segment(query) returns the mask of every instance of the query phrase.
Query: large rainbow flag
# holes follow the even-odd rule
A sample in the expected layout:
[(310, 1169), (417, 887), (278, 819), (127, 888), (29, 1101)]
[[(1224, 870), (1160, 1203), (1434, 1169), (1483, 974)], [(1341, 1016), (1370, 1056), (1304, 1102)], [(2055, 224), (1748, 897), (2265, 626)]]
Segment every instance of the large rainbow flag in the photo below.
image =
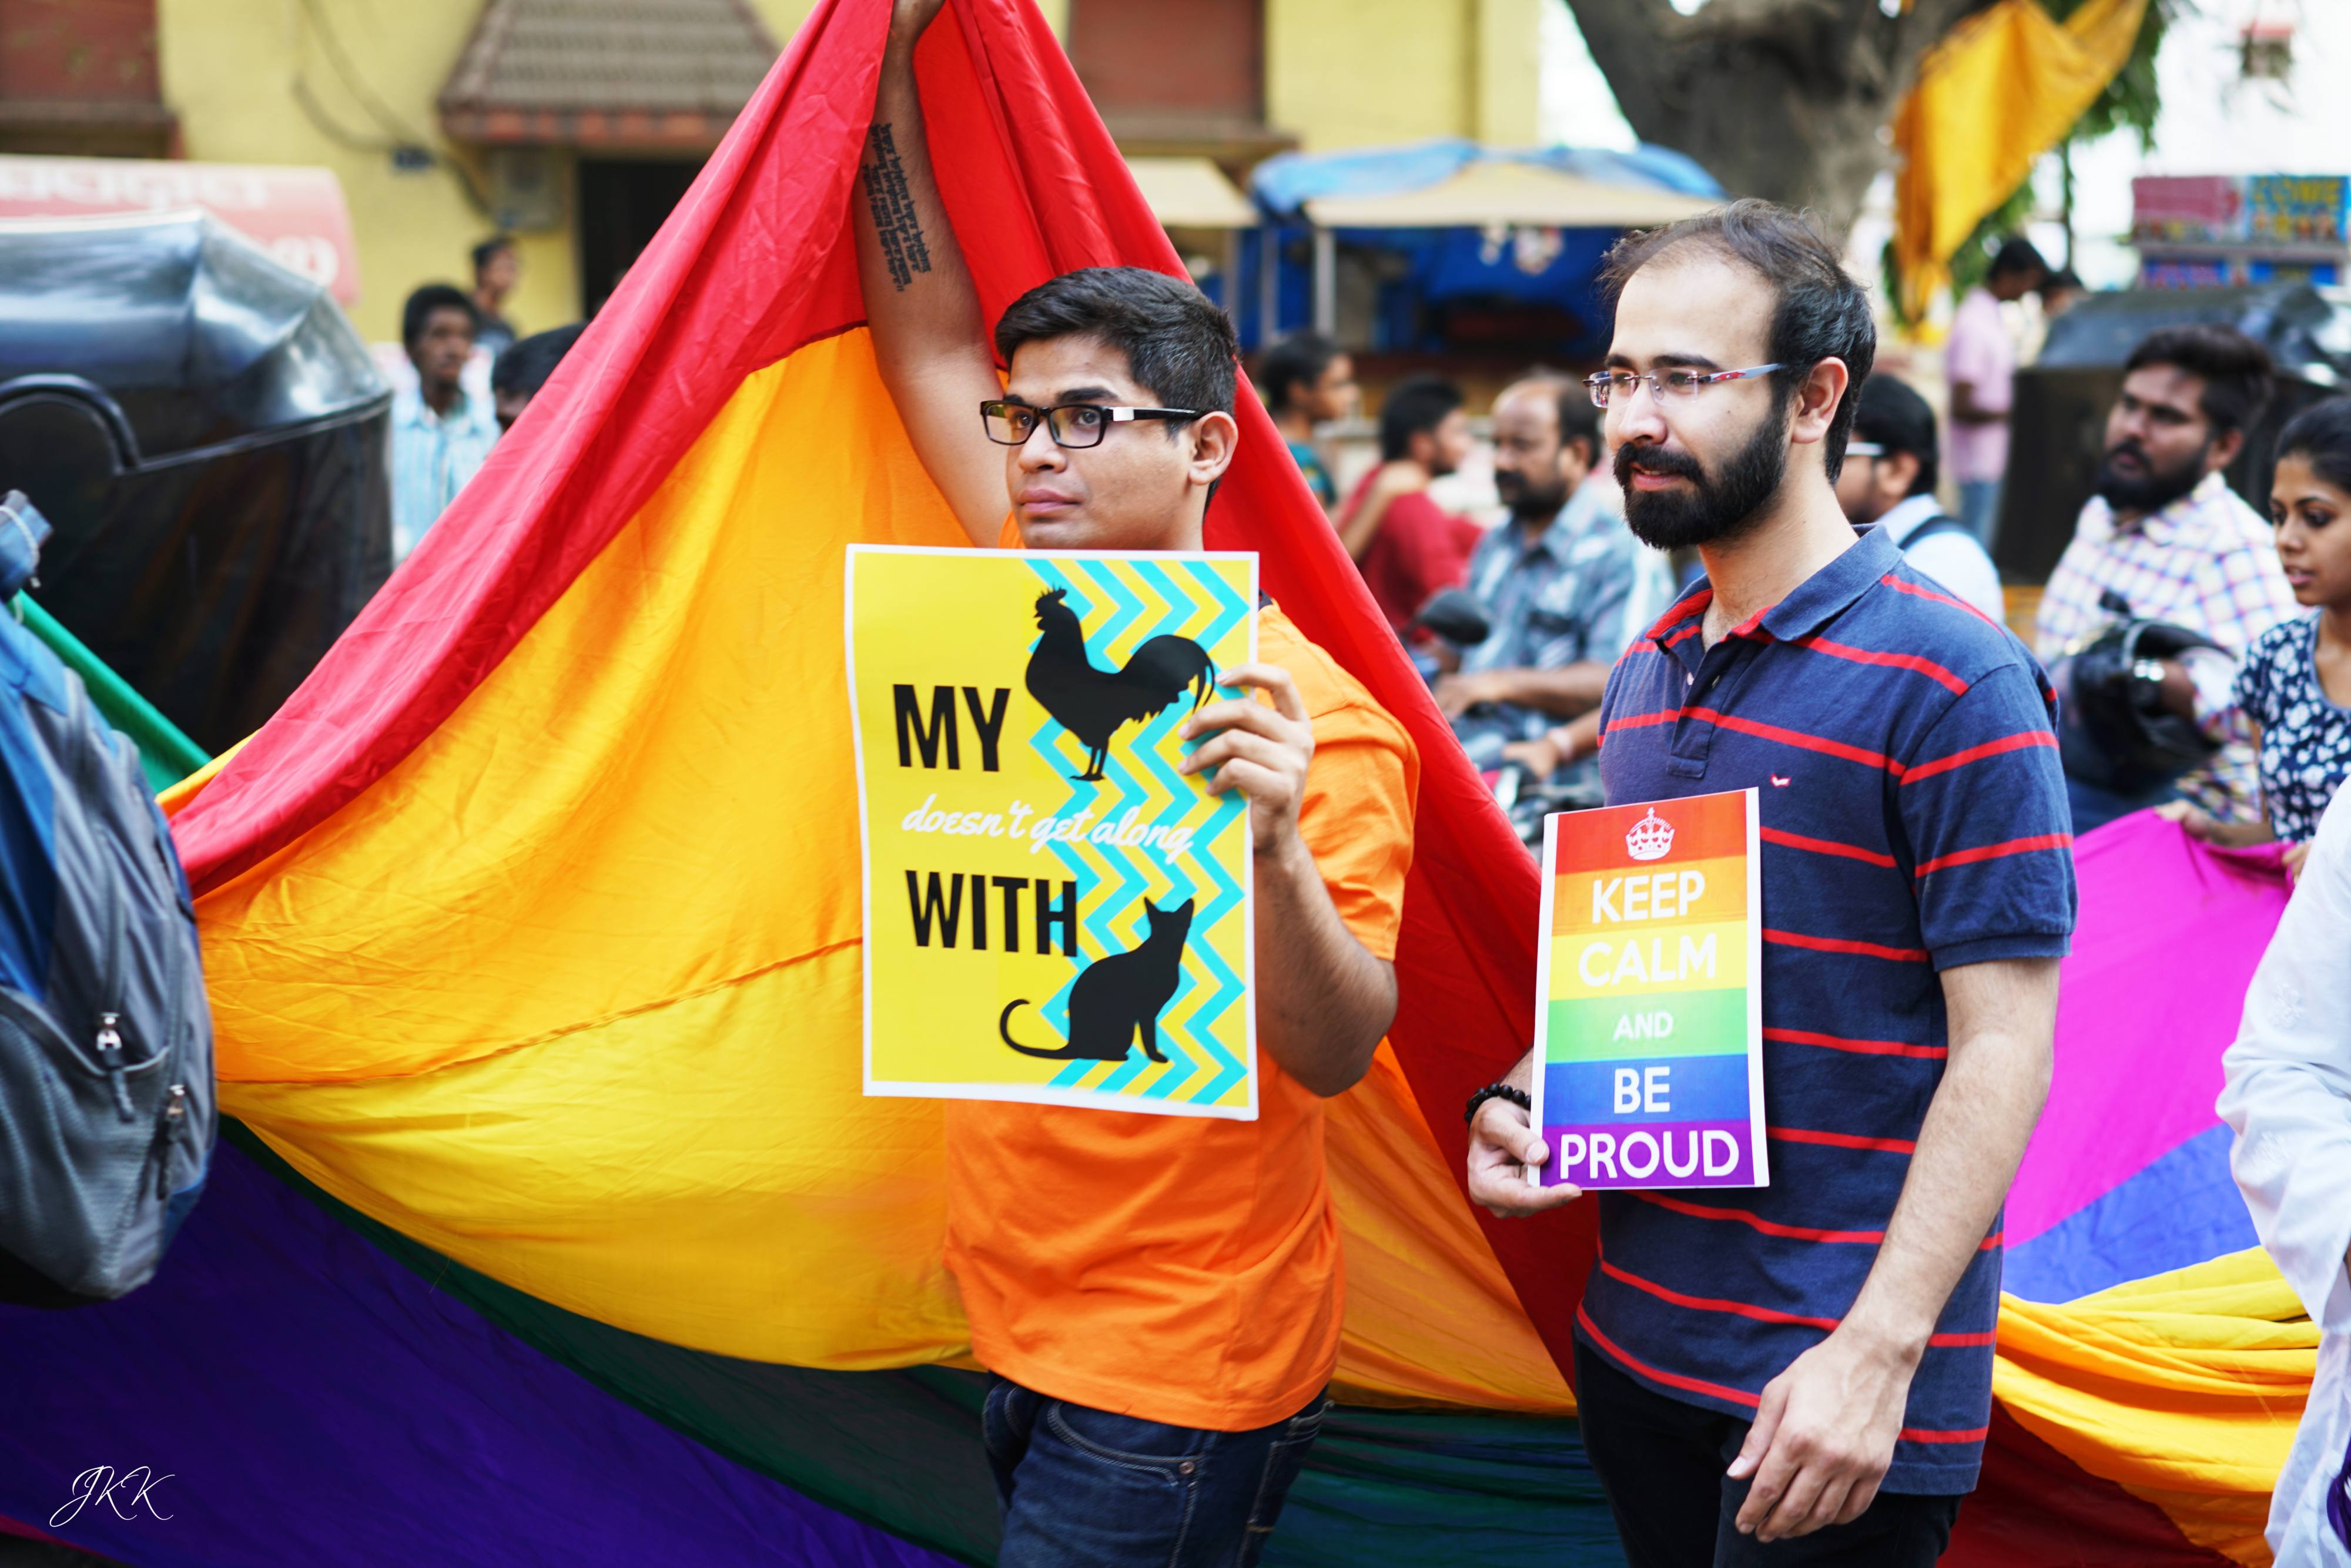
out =
[[(454, 509), (268, 726), (168, 797), (204, 921), (230, 1131), (214, 1185), (156, 1282), (121, 1303), (60, 1315), (0, 1311), (12, 1419), (0, 1423), (0, 1516), (134, 1563), (990, 1563), (996, 1539), (964, 1326), (943, 1267), (937, 1104), (860, 1097), (858, 849), (839, 614), (848, 543), (960, 543), (874, 374), (850, 246), (847, 208), (888, 15), (885, 0), (824, 0), (610, 306)], [(1585, 1213), (1499, 1225), (1462, 1200), (1460, 1103), (1520, 1053), (1531, 1028), (1536, 874), (1400, 654), (1260, 409), (1246, 406), (1240, 455), (1208, 519), (1209, 547), (1259, 550), (1265, 590), (1416, 732), (1425, 765), (1394, 1033), (1366, 1082), (1333, 1104), (1329, 1144), (1349, 1271), (1341, 1398), (1268, 1559), (1278, 1563), (1619, 1561), (1572, 1421), (1568, 1330), (1592, 1246)], [(2282, 894), (2274, 869), (2209, 855), (2161, 824), (2128, 823), (2083, 844), (2085, 941), (2069, 974), (2058, 1096), (2011, 1218), (2020, 1273), (2050, 1300), (2007, 1303), (1991, 1459), (1951, 1562), (2255, 1563), (2266, 1493), (2309, 1382), (2315, 1336), (2255, 1252), (2209, 1131), (2219, 1051)], [(1049, 30), (1025, 0), (956, 0), (917, 59), (940, 181), (988, 313), (1058, 270), (1112, 262), (1181, 269)], [(2145, 940), (2144, 903), (2187, 889), (2160, 940), (2208, 945), (2193, 968)], [(158, 1473), (73, 1508), (78, 1476)]]

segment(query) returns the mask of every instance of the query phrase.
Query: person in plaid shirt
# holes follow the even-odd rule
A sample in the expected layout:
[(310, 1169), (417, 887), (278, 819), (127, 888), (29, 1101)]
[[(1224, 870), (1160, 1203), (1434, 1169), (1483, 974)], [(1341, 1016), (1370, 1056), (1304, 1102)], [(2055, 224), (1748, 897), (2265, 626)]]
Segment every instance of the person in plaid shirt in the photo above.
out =
[(2262, 346), (2231, 328), (2198, 325), (2158, 329), (2134, 350), (2107, 425), (2097, 488), (2044, 591), (2036, 623), (2036, 653), (2045, 664), (2092, 640), (2123, 614), (2179, 624), (2209, 637), (2221, 651), (2194, 650), (2164, 664), (2161, 691), (2166, 707), (2196, 722), (2221, 748), (2207, 766), (2137, 795), (2124, 794), (2068, 775), (2077, 835), (2127, 812), (2183, 796), (2221, 821), (2255, 820), (2260, 812), (2256, 761), (2246, 723), (2231, 695), (2238, 666), (2253, 640), (2298, 612), (2265, 520), (2227, 486), (2221, 471), (2235, 459), (2271, 393), (2272, 362)]

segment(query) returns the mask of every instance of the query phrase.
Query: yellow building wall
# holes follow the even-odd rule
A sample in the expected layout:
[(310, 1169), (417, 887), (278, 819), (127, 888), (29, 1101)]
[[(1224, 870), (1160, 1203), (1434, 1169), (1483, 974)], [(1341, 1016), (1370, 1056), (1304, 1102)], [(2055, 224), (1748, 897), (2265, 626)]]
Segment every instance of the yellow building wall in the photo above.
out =
[[(183, 154), (193, 161), (325, 166), (337, 174), (351, 213), (360, 259), (360, 297), (350, 311), (364, 338), (397, 341), (401, 305), (410, 289), (430, 281), (470, 287), (469, 248), (494, 230), (447, 170), (438, 167), (413, 172), (395, 171), (388, 144), (410, 140), (447, 154), (434, 103), (481, 10), (478, 0), (158, 0), (158, 48), (164, 100), (179, 114)], [(517, 236), (524, 274), (507, 313), (526, 331), (561, 325), (580, 313), (570, 193), (567, 187), (560, 227)], [(339, 69), (333, 44), (319, 35), (314, 16), (325, 16), (356, 87)], [(306, 92), (318, 108), (315, 119), (298, 95)]]
[[(467, 250), (493, 228), (448, 169), (395, 170), (390, 146), (410, 141), (449, 157), (434, 102), (480, 13), (482, 0), (158, 0), (158, 47), (164, 100), (179, 114), (183, 156), (199, 161), (326, 166), (339, 177), (351, 213), (360, 258), (360, 295), (350, 314), (370, 340), (396, 341), (401, 304), (411, 288), (430, 281), (469, 285)], [(1505, 144), (1532, 143), (1536, 127), (1538, 0), (1265, 0), (1265, 119), (1311, 152), (1459, 135)], [(527, 332), (576, 319), (580, 298), (575, 235), (576, 167), (568, 153), (557, 158), (564, 193), (559, 225), (517, 235), (524, 277), (507, 312)], [(796, 31), (815, 0), (749, 0), (779, 44)], [(1070, 0), (1035, 0), (1056, 30), (1065, 29)]]
[(1265, 0), (1265, 117), (1271, 126), (1297, 136), (1303, 151), (1318, 152), (1454, 136), (1520, 146), (1536, 141), (1538, 0)]

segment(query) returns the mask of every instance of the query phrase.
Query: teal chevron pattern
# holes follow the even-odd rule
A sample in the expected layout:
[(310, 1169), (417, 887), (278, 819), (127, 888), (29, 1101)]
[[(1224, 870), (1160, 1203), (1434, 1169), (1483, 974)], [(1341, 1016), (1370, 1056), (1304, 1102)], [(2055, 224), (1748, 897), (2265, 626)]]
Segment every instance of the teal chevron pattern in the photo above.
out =
[[(1167, 1063), (1153, 1063), (1135, 1047), (1123, 1062), (1068, 1062), (1049, 1082), (1057, 1088), (1118, 1093), (1181, 1105), (1228, 1107), (1245, 1103), (1250, 1053), (1246, 988), (1239, 969), (1217, 949), (1245, 952), (1242, 885), (1214, 847), (1246, 841), (1245, 798), (1211, 796), (1176, 768), (1187, 748), (1176, 734), (1192, 710), (1188, 695), (1142, 726), (1119, 731), (1098, 783), (1067, 779), (1084, 768), (1085, 747), (1049, 716), (1029, 737), (1030, 746), (1068, 783), (1057, 816), (1092, 810), (1094, 822), (1120, 819), (1132, 808), (1142, 825), (1194, 825), (1194, 848), (1177, 862), (1153, 852), (1078, 841), (1049, 846), (1081, 888), (1082, 962), (1134, 946), (1147, 929), (1144, 905), (1196, 902), (1179, 988), (1160, 1017), (1159, 1041)], [(1246, 562), (1178, 558), (1118, 561), (1031, 559), (1041, 591), (1059, 587), (1084, 626), (1089, 654), (1099, 667), (1116, 668), (1144, 642), (1159, 635), (1186, 636), (1207, 648), (1219, 671), (1248, 660), (1251, 580)], [(1052, 1029), (1066, 1037), (1068, 998), (1079, 965), (1041, 1011)]]

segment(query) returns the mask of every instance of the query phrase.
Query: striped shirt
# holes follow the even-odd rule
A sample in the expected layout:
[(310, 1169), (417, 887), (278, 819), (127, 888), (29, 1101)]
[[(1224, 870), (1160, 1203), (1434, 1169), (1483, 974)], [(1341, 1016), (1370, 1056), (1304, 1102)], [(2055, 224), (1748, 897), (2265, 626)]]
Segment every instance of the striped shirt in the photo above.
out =
[[(1548, 528), (1531, 537), (1512, 518), (1489, 530), (1469, 559), (1466, 585), (1486, 610), (1493, 629), (1487, 640), (1462, 652), (1460, 668), (1464, 674), (1499, 669), (1555, 670), (1582, 663), (1611, 664), (1669, 600), (1672, 580), (1666, 556), (1641, 545), (1625, 525), (1614, 486), (1604, 480), (1580, 486)], [(1538, 739), (1561, 719), (1536, 707), (1489, 703), (1471, 709), (1453, 722), (1457, 737), (1480, 770), (1500, 767), (1502, 747), (1510, 742)]]
[(2207, 736), (2223, 744), (2214, 761), (2179, 780), (2180, 792), (2222, 819), (2259, 820), (2258, 772), (2247, 721), (2235, 705), (2231, 688), (2237, 665), (2257, 637), (2300, 612), (2277, 557), (2270, 526), (2214, 472), (2188, 495), (2153, 514), (2119, 523), (2105, 500), (2095, 497), (2085, 506), (2073, 538), (2051, 578), (2039, 607), (2034, 639), (2040, 658), (2052, 664), (2074, 644), (2092, 640), (2116, 618), (2100, 601), (2110, 591), (2128, 603), (2131, 614), (2180, 625), (2207, 635), (2229, 653), (2183, 661), (2195, 686), (2198, 718)]
[[(1701, 622), (1712, 591), (1701, 579), (1626, 653), (1611, 675), (1603, 706), (1602, 774), (1611, 806), (1754, 787), (1761, 792), (1764, 1110), (1771, 1145), (1769, 1188), (1600, 1194), (1601, 1250), (1577, 1322), (1592, 1349), (1664, 1396), (1750, 1417), (1763, 1385), (1824, 1335), (1851, 1306), (1876, 1258), (1948, 1051), (1940, 970), (1989, 960), (2053, 957), (2065, 953), (2076, 907), (2067, 801), (2052, 726), (2053, 702), (2039, 668), (2019, 641), (1907, 567), (1885, 532), (1874, 528), (1781, 601), (1704, 648)], [(1914, 1378), (1886, 1490), (1947, 1495), (1973, 1488), (1987, 1429), (2001, 1252), (1997, 1221), (1948, 1302)]]

